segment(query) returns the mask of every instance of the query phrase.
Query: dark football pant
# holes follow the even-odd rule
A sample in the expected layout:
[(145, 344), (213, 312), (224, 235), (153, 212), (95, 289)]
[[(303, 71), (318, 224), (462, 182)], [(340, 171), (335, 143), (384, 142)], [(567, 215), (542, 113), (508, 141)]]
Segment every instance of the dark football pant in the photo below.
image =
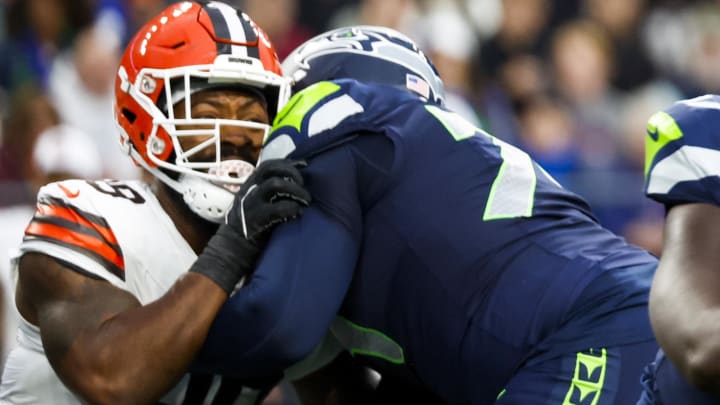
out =
[(627, 345), (603, 348), (594, 348), (549, 359), (523, 367), (517, 372), (499, 395), (495, 404), (500, 405), (634, 405), (642, 392), (641, 377), (644, 367), (653, 359), (658, 347), (654, 339), (644, 342)]
[(709, 405), (720, 404), (720, 398), (701, 391), (689, 384), (660, 349), (657, 354), (655, 361), (647, 366), (642, 378), (643, 388), (642, 396), (636, 405), (673, 405), (678, 404)]

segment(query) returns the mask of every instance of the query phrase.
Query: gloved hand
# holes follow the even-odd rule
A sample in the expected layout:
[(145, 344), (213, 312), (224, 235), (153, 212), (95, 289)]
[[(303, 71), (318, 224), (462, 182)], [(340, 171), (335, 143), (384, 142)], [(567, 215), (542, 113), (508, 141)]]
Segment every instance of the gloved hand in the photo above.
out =
[(306, 166), (305, 162), (286, 159), (276, 159), (261, 163), (236, 194), (233, 204), (226, 217), (226, 223), (220, 226), (190, 270), (203, 274), (211, 279), (229, 294), (244, 277), (252, 273), (256, 262), (267, 241), (271, 229), (278, 224), (300, 216), (303, 207), (308, 206), (311, 201), (310, 193), (303, 187), (303, 179), (299, 169)]
[[(299, 169), (307, 166), (306, 162), (286, 159), (275, 159), (262, 162), (240, 189), (233, 206), (226, 217), (226, 223), (238, 231), (247, 239), (254, 242), (264, 241), (269, 234), (269, 230), (277, 224), (296, 217), (300, 212), (301, 207), (309, 205), (311, 198), (310, 194), (303, 186), (303, 179)], [(253, 221), (248, 218), (254, 216)]]

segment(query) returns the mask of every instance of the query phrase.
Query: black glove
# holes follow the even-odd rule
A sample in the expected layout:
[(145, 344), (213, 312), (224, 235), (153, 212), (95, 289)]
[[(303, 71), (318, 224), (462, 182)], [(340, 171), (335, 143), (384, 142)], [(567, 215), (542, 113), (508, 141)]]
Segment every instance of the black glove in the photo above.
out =
[(308, 206), (311, 200), (310, 194), (303, 186), (303, 179), (299, 169), (306, 166), (305, 162), (286, 159), (264, 161), (260, 164), (244, 184), (236, 195), (233, 204), (226, 217), (226, 223), (220, 226), (190, 270), (203, 274), (211, 279), (230, 294), (241, 280), (252, 272), (256, 262), (269, 237), (271, 229), (276, 225), (299, 216), (303, 207)]
[[(310, 194), (303, 186), (303, 179), (299, 169), (307, 166), (306, 162), (286, 159), (275, 159), (263, 162), (258, 167), (241, 187), (235, 200), (234, 205), (226, 217), (226, 223), (242, 234), (246, 239), (256, 242), (264, 242), (269, 234), (269, 230), (277, 224), (298, 216), (303, 206), (308, 206), (311, 200)], [(248, 217), (252, 215), (254, 220)]]

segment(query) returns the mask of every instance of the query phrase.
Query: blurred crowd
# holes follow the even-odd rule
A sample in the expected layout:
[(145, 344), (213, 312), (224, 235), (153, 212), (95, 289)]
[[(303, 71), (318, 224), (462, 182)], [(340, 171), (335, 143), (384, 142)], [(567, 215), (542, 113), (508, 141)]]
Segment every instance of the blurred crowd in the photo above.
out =
[[(246, 11), (266, 31), (275, 44), (281, 59), (303, 41), (327, 29), (356, 23), (393, 27), (420, 43), (436, 65), (449, 93), (448, 105), (493, 135), (522, 147), (562, 184), (587, 198), (602, 224), (658, 255), (662, 250), (662, 207), (646, 201), (642, 193), (645, 127), (649, 115), (681, 98), (720, 92), (720, 2), (707, 0), (233, 0), (227, 0)], [(170, 2), (163, 0), (0, 0), (0, 270), (7, 266), (7, 247), (17, 244), (33, 211), (34, 196), (41, 183), (68, 177), (97, 178), (135, 178), (141, 173), (120, 151), (112, 114), (112, 86), (121, 52), (135, 30)]]
[[(418, 42), (435, 63), (449, 93), (448, 105), (495, 136), (523, 147), (564, 186), (586, 197), (602, 224), (655, 253), (660, 254), (662, 209), (642, 196), (644, 128), (649, 115), (678, 99), (720, 91), (720, 2), (702, 0), (228, 0), (246, 11), (272, 37), (281, 59), (304, 40), (327, 29), (354, 24), (382, 25), (400, 30)], [(67, 177), (100, 178), (139, 178), (140, 171), (120, 151), (112, 114), (112, 87), (121, 51), (136, 29), (170, 2), (165, 0), (0, 0), (0, 247), (0, 261), (5, 262), (5, 248), (18, 242), (31, 211), (38, 186), (49, 181)]]
[[(657, 254), (661, 251), (660, 208), (642, 197), (643, 139), (647, 117), (676, 99), (720, 91), (720, 2), (704, 0), (229, 0), (247, 12), (272, 37), (281, 59), (300, 43), (323, 30), (353, 24), (382, 25), (398, 29), (417, 41), (435, 62), (449, 92), (448, 105), (495, 136), (523, 147), (566, 187), (584, 195), (604, 225)], [(138, 169), (119, 150), (112, 115), (111, 98), (116, 66), (123, 48), (135, 30), (170, 1), (164, 0), (0, 0), (0, 210), (32, 205), (37, 187), (51, 179), (67, 177), (128, 178), (141, 176)], [(16, 237), (4, 225), (1, 238)]]

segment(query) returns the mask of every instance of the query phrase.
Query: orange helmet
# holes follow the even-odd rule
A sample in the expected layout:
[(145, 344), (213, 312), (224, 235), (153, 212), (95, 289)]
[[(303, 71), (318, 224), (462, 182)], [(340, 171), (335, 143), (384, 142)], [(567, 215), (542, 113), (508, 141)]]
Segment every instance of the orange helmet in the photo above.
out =
[[(222, 195), (226, 188), (212, 189), (215, 185), (237, 186), (245, 180), (254, 167), (255, 162), (234, 161), (233, 165), (222, 164), (220, 153), (220, 126), (232, 125), (269, 130), (269, 125), (247, 121), (185, 117), (181, 119), (174, 118), (173, 105), (184, 100), (188, 111), (193, 92), (214, 87), (236, 87), (264, 95), (271, 120), (288, 99), (290, 91), (288, 81), (283, 77), (275, 50), (265, 33), (244, 13), (224, 3), (216, 1), (203, 2), (185, 1), (171, 5), (141, 28), (127, 46), (118, 70), (115, 86), (115, 117), (121, 133), (121, 147), (138, 163), (184, 196), (187, 203), (201, 216), (216, 221), (224, 214), (224, 208), (218, 207), (233, 199)], [(212, 162), (193, 162), (190, 158), (202, 148), (183, 149), (178, 139), (184, 135), (199, 135), (197, 128), (189, 133), (181, 128), (190, 124), (199, 125), (207, 129), (208, 140), (202, 143), (203, 147), (216, 146), (216, 159)], [(216, 202), (202, 207), (193, 207), (200, 195), (209, 193), (224, 196)]]

